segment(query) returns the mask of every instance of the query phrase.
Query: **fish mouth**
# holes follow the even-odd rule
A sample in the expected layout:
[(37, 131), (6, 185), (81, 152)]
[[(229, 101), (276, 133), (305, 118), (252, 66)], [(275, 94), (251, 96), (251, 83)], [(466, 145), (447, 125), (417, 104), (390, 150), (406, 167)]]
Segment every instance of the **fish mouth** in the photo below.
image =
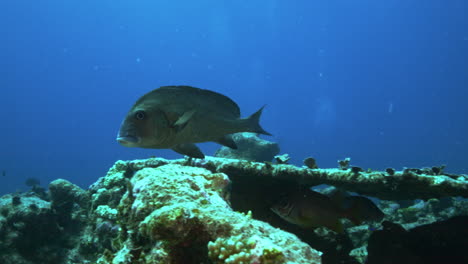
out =
[(119, 144), (126, 146), (132, 145), (138, 143), (139, 139), (138, 138), (134, 136), (127, 135), (125, 136), (118, 136), (116, 139)]

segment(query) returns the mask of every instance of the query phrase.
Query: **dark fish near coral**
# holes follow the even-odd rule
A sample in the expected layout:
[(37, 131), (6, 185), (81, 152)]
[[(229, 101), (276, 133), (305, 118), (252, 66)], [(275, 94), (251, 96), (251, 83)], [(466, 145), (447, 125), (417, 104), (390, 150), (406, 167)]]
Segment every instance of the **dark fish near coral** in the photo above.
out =
[[(306, 228), (326, 227), (338, 233), (342, 233), (344, 230), (340, 218), (347, 218), (355, 224), (359, 224), (363, 221), (369, 218), (378, 218), (374, 215), (368, 216), (367, 213), (371, 211), (366, 208), (371, 205), (361, 199), (347, 198), (344, 201), (338, 202), (323, 194), (308, 189), (296, 192), (284, 198), (270, 209), (285, 220), (293, 224)], [(369, 200), (369, 201), (375, 208), (376, 206)]]
[(124, 146), (159, 149), (171, 149), (181, 154), (196, 158), (204, 158), (204, 154), (194, 143), (213, 141), (231, 148), (237, 148), (230, 135), (239, 132), (251, 132), (269, 135), (259, 124), (259, 120), (263, 107), (246, 119), (240, 118), (240, 110), (237, 104), (229, 98), (221, 94), (212, 91), (186, 86), (164, 86), (149, 92), (136, 101), (128, 113), (122, 123), (116, 140)]
[(353, 222), (360, 225), (362, 221), (369, 221), (378, 222), (382, 221), (385, 215), (371, 200), (365, 197), (361, 196), (347, 196), (341, 203), (341, 207), (343, 211), (348, 212), (353, 212), (349, 217), (354, 217)]
[(379, 222), (382, 221), (385, 215), (375, 204), (372, 200), (364, 196), (352, 195), (343, 190), (337, 188), (327, 196), (332, 200), (340, 207), (342, 211), (347, 212), (349, 217), (351, 221), (358, 225), (365, 221)]

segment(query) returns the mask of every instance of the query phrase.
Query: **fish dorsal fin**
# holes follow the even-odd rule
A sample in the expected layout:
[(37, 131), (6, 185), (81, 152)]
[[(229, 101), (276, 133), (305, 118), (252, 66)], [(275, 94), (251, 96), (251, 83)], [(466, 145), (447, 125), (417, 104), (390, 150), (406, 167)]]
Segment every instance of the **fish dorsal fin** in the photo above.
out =
[(192, 98), (198, 98), (203, 97), (205, 101), (203, 102), (210, 104), (214, 102), (217, 104), (221, 104), (231, 113), (236, 117), (240, 117), (240, 110), (237, 104), (233, 100), (226, 96), (222, 94), (209, 90), (188, 86), (163, 86), (146, 94), (144, 97), (149, 97), (155, 94), (170, 94), (176, 96), (189, 96)]

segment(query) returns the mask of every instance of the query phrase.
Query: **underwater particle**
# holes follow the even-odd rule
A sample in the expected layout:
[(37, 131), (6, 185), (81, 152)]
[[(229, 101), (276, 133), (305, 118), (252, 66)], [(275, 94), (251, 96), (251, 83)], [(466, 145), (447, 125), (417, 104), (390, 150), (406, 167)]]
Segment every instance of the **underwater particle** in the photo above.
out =
[(290, 158), (289, 154), (285, 154), (281, 155), (278, 155), (274, 156), (274, 158), (277, 164), (288, 164), (288, 163), (290, 159)]
[(313, 158), (311, 157), (309, 157), (303, 160), (304, 165), (311, 169), (317, 169), (318, 167), (316, 163), (316, 160)]
[(393, 176), (395, 173), (395, 169), (391, 168), (386, 168), (385, 170), (388, 175)]
[(16, 206), (21, 204), (21, 197), (16, 195), (14, 196), (12, 196), (12, 203), (15, 207)]
[(230, 134), (241, 132), (251, 132), (268, 135), (272, 135), (260, 126), (259, 122), (263, 107), (247, 118), (240, 118), (240, 110), (237, 104), (228, 97), (213, 91), (187, 86), (163, 86), (148, 93), (139, 98), (129, 111), (123, 121), (116, 139), (122, 146), (157, 149), (171, 149), (180, 154), (189, 156), (193, 158), (204, 158), (204, 155), (195, 143), (212, 141), (231, 148), (237, 147)]
[(32, 187), (40, 185), (40, 180), (36, 178), (32, 177), (30, 177), (25, 180), (25, 185), (29, 187)]
[(342, 160), (338, 160), (338, 164), (340, 169), (344, 170), (348, 169), (350, 162), (351, 159), (348, 157)]

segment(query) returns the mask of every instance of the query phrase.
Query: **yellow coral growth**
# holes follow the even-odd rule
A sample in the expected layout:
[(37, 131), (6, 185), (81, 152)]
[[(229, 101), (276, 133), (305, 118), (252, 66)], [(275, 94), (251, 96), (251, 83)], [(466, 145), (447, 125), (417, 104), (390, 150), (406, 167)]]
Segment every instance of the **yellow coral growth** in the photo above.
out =
[(214, 263), (234, 264), (248, 264), (252, 263), (273, 264), (279, 264), (284, 263), (284, 255), (278, 247), (267, 247), (262, 249), (257, 248), (257, 242), (252, 238), (248, 239), (244, 238), (240, 235), (227, 238), (218, 238), (213, 242), (208, 242), (208, 254), (210, 258)]
[(243, 240), (240, 235), (228, 238), (219, 238), (212, 242), (210, 241), (208, 244), (208, 254), (211, 259), (214, 263), (233, 263), (246, 264), (251, 262), (252, 258), (251, 253), (251, 249), (255, 248), (255, 242)]

